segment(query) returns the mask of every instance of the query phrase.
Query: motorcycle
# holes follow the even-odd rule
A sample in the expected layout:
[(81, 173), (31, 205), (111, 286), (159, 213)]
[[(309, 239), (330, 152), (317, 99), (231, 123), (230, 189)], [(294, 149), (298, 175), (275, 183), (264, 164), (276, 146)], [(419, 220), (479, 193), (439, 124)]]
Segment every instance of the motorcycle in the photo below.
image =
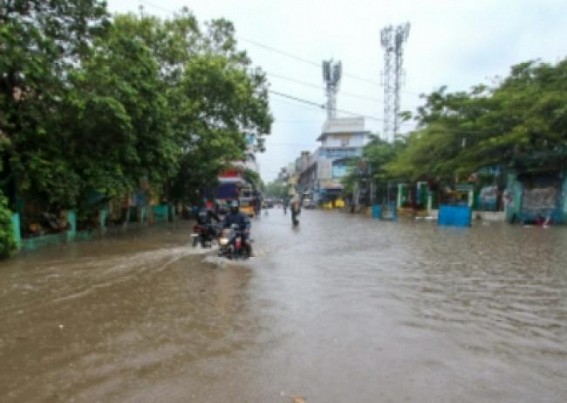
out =
[(214, 240), (217, 238), (218, 230), (214, 225), (210, 224), (202, 225), (204, 224), (196, 224), (193, 228), (193, 233), (191, 234), (193, 247), (195, 247), (200, 244), (204, 248), (211, 248)]
[(225, 257), (229, 259), (247, 259), (250, 255), (249, 247), (246, 247), (242, 232), (237, 224), (233, 224), (230, 228), (226, 228), (222, 230), (218, 239), (219, 249), (219, 256)]

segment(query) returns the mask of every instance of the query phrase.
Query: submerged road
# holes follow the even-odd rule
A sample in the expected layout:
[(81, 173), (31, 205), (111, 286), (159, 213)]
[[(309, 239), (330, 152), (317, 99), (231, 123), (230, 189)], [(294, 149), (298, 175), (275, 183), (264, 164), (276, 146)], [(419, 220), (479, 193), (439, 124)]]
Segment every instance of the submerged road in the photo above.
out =
[(469, 229), (442, 228), (425, 221), (382, 222), (338, 212), (303, 211), (299, 228), (293, 229), (281, 209), (270, 209), (269, 214), (253, 221), (255, 257), (244, 263), (231, 263), (190, 245), (187, 221), (87, 242), (42, 250), (0, 263), (0, 402), (358, 402), (566, 402), (567, 394), (567, 227), (531, 228), (501, 224), (477, 224)]

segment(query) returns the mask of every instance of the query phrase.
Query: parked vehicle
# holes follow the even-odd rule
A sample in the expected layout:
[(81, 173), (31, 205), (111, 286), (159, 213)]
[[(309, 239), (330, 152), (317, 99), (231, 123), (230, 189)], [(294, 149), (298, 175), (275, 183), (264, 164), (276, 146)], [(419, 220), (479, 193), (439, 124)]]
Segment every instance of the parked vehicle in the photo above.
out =
[(308, 198), (304, 199), (302, 205), (304, 206), (302, 207), (308, 209), (312, 209), (316, 208), (316, 204), (315, 203), (312, 199), (306, 199)]
[(222, 230), (218, 239), (219, 247), (219, 256), (225, 257), (229, 259), (248, 259), (250, 252), (244, 243), (242, 231), (239, 229), (238, 225), (234, 225), (229, 228), (226, 228)]
[(245, 214), (246, 214), (250, 217), (254, 217), (256, 214), (256, 207), (254, 204), (254, 199), (241, 197), (240, 200), (240, 211)]

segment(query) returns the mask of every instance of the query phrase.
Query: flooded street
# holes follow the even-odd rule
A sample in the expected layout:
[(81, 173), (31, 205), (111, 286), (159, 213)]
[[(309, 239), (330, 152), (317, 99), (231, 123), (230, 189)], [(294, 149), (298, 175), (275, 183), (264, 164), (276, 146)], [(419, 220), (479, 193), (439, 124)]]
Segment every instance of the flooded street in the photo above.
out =
[(299, 228), (293, 229), (280, 209), (270, 209), (269, 214), (253, 221), (255, 257), (244, 263), (229, 262), (189, 245), (190, 224), (183, 222), (94, 241), (41, 250), (0, 263), (0, 402), (290, 402), (301, 399), (311, 402), (566, 402), (567, 394), (567, 227), (525, 228), (500, 223), (478, 224), (469, 229), (441, 228), (430, 222), (382, 222), (338, 212), (303, 211)]

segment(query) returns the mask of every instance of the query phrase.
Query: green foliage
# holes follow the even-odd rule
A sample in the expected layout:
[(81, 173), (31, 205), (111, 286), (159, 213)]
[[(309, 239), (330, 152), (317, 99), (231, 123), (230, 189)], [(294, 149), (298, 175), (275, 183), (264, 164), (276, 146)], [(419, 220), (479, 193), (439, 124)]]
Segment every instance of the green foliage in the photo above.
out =
[(363, 179), (367, 179), (371, 178), (377, 182), (385, 182), (401, 176), (393, 171), (388, 170), (389, 165), (400, 153), (405, 146), (404, 141), (397, 141), (393, 143), (389, 143), (381, 139), (377, 136), (372, 136), (372, 140), (364, 147), (362, 159), (352, 159), (350, 172), (342, 181), (345, 193), (352, 193), (356, 183)]
[(94, 190), (105, 195), (114, 196), (135, 188), (143, 177), (151, 183), (160, 184), (173, 174), (180, 152), (170, 125), (170, 114), (159, 76), (159, 66), (152, 56), (148, 47), (136, 38), (128, 35), (116, 25), (96, 42), (92, 57), (83, 64), (82, 70), (70, 75), (73, 86), (66, 109), (70, 125), (74, 130), (68, 145), (74, 154), (74, 171), (82, 173), (82, 197)]
[(246, 147), (245, 136), (253, 136), (259, 149), (263, 149), (263, 136), (269, 134), (272, 120), (269, 110), (265, 75), (260, 71), (251, 69), (251, 63), (245, 53), (237, 50), (233, 25), (227, 20), (214, 20), (207, 24), (205, 30), (201, 30), (194, 16), (185, 9), (174, 19), (162, 21), (156, 18), (139, 19), (132, 15), (117, 17), (115, 21), (119, 31), (128, 37), (133, 37), (145, 44), (160, 67), (159, 71), (161, 87), (169, 111), (168, 122), (172, 136), (178, 146), (179, 154), (176, 158), (175, 172), (164, 185), (167, 195), (173, 200), (189, 200), (195, 197), (197, 192), (214, 183), (219, 172), (233, 161), (243, 159)]
[(288, 197), (288, 193), (289, 189), (286, 183), (281, 181), (274, 181), (266, 184), (264, 192), (265, 197), (269, 197), (282, 199)]
[(418, 109), (417, 120), (420, 128), (407, 137), (407, 147), (386, 168), (392, 176), (404, 176), (414, 180), (420, 178), (433, 178), (450, 182), (467, 176), (483, 167), (491, 166), (514, 167), (525, 170), (562, 170), (567, 168), (567, 78), (567, 59), (554, 66), (545, 63), (527, 62), (512, 67), (510, 75), (494, 88), (480, 85), (467, 92), (449, 93), (443, 88), (425, 97), (425, 105)]
[(245, 180), (252, 185), (255, 189), (260, 190), (264, 187), (263, 183), (259, 174), (259, 173), (250, 169), (245, 169), (243, 175), (244, 180)]
[(0, 130), (9, 140), (9, 145), (2, 150), (3, 170), (0, 174), (0, 183), (10, 183), (31, 198), (40, 200), (47, 204), (72, 205), (78, 194), (78, 174), (72, 170), (72, 157), (63, 152), (68, 139), (65, 135), (65, 102), (70, 87), (67, 79), (69, 72), (87, 56), (91, 41), (105, 30), (108, 22), (104, 4), (94, 0), (56, 0), (50, 1), (31, 0), (4, 2), (0, 10), (0, 117)]
[(13, 232), (12, 226), (11, 215), (11, 211), (7, 207), (7, 201), (5, 197), (0, 193), (0, 258), (4, 258), (9, 256), (16, 248), (16, 245)]
[(269, 134), (272, 120), (269, 110), (266, 77), (260, 70), (254, 70), (245, 52), (238, 51), (233, 24), (223, 19), (210, 21), (203, 30), (187, 8), (170, 20), (119, 14), (110, 22), (104, 3), (96, 0), (4, 1), (0, 14), (0, 186), (9, 184), (27, 200), (35, 200), (46, 209), (69, 207), (87, 208), (85, 201), (95, 192), (107, 200), (137, 188), (142, 179), (172, 200), (186, 199), (214, 181), (219, 172), (232, 161), (242, 159), (246, 148), (245, 136), (253, 136), (259, 150), (263, 149), (263, 136)]

